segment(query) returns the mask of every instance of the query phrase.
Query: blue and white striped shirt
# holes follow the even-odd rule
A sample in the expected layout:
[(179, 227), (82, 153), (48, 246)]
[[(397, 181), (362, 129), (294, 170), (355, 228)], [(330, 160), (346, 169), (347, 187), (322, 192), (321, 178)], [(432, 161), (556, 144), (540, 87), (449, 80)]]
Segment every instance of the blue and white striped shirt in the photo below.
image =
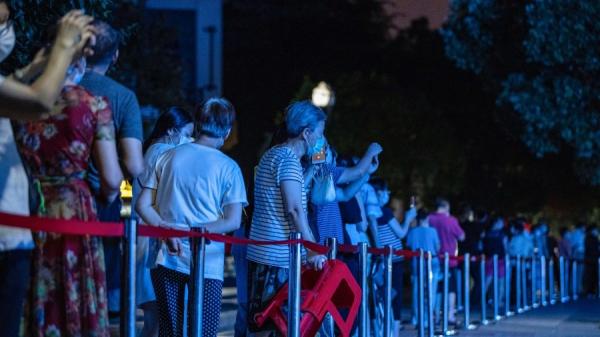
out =
[[(281, 181), (298, 181), (302, 187), (302, 202), (305, 213), (307, 201), (302, 168), (299, 159), (289, 147), (283, 146), (275, 146), (266, 152), (262, 158), (256, 170), (254, 193), (254, 201), (255, 205), (250, 233), (250, 239), (257, 240), (267, 240), (276, 241), (289, 239), (289, 233), (296, 229), (289, 219), (285, 211), (281, 188)], [(285, 268), (289, 268), (289, 247), (285, 245), (248, 245), (247, 259), (261, 264)]]

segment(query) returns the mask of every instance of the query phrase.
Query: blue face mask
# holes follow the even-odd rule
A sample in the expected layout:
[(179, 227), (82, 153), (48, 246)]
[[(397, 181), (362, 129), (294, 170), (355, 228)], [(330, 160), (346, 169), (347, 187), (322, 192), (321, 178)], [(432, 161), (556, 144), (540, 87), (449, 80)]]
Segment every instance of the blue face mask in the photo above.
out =
[(319, 137), (321, 138), (318, 138), (314, 145), (311, 148), (309, 145), (308, 149), (307, 154), (310, 158), (311, 157), (315, 154), (321, 152), (323, 148), (325, 145), (325, 140), (323, 136)]

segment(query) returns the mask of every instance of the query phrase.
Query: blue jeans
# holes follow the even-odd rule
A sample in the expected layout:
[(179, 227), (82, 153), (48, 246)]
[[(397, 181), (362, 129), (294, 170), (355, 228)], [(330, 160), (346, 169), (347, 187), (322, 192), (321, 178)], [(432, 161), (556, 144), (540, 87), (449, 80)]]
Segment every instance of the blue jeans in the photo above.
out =
[(23, 310), (22, 310), (26, 292), (30, 283), (31, 250), (10, 250), (0, 252), (0, 335), (7, 337), (17, 337), (19, 334), (19, 329)]

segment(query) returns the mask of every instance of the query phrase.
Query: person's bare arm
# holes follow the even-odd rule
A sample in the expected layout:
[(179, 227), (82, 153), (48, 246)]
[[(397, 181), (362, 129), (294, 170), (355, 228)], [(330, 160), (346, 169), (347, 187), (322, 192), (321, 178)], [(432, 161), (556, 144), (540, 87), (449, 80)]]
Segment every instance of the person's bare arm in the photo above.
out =
[(135, 138), (119, 138), (119, 143), (121, 151), (121, 157), (123, 168), (126, 172), (129, 177), (134, 178), (138, 176), (143, 173), (144, 167), (144, 162), (142, 150), (142, 143), (139, 139)]
[(97, 139), (94, 143), (94, 161), (97, 165), (101, 183), (101, 190), (103, 195), (109, 202), (115, 199), (118, 195), (123, 176), (121, 169), (118, 163), (118, 159), (116, 147), (114, 140), (101, 139)]
[(381, 247), (379, 239), (378, 228), (378, 224), (377, 220), (375, 216), (368, 216), (368, 222), (369, 230), (370, 228), (372, 234), (375, 247)]
[(376, 143), (372, 143), (367, 150), (365, 154), (361, 159), (357, 165), (353, 167), (346, 168), (340, 177), (338, 181), (339, 184), (349, 183), (360, 178), (371, 171), (373, 167), (373, 162), (374, 158), (380, 154), (383, 150), (381, 146)]
[(149, 188), (143, 188), (137, 201), (135, 207), (136, 210), (144, 222), (149, 225), (155, 226), (168, 227), (168, 225), (162, 218), (158, 213), (154, 207), (156, 194), (156, 190)]
[(224, 206), (223, 213), (223, 218), (213, 222), (205, 224), (206, 231), (213, 233), (226, 233), (231, 232), (237, 230), (240, 226), (241, 222), (242, 210), (243, 208), (241, 203), (235, 203)]
[(370, 175), (366, 174), (361, 178), (353, 181), (347, 185), (343, 187), (336, 187), (336, 201), (341, 202), (346, 202), (352, 199), (360, 190), (365, 183), (368, 182)]
[[(300, 182), (292, 180), (286, 180), (281, 182), (281, 191), (284, 205), (284, 209), (288, 217), (297, 230), (301, 233), (303, 239), (308, 241), (317, 242), (309, 226), (307, 216), (302, 203), (302, 186)], [(321, 270), (326, 259), (324, 256), (307, 249), (309, 262), (317, 269)]]
[(47, 66), (37, 80), (30, 85), (22, 84), (10, 78), (5, 80), (0, 86), (0, 116), (21, 120), (34, 120), (46, 117), (51, 111), (63, 85), (66, 71), (74, 56), (82, 52), (88, 40), (93, 39), (93, 28), (89, 25), (94, 18), (83, 14), (80, 10), (69, 11), (60, 21), (58, 34), (50, 53)]

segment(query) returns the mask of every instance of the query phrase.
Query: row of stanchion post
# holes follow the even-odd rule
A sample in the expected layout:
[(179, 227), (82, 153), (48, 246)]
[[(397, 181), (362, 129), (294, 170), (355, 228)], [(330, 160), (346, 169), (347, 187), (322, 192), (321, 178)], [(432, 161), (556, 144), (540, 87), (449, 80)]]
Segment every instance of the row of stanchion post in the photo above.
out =
[[(505, 258), (504, 295), (504, 317), (508, 317), (541, 306), (578, 299), (578, 269), (576, 260), (570, 263), (563, 256), (559, 257), (559, 293), (558, 299), (555, 292), (555, 271), (553, 258), (546, 262), (546, 257), (524, 258), (520, 256), (512, 258), (506, 254)], [(443, 273), (443, 290), (442, 294), (443, 314), (441, 331), (436, 333), (434, 325), (434, 304), (436, 295), (433, 290), (434, 275), (432, 267), (432, 254), (420, 250), (417, 259), (417, 277), (418, 295), (417, 316), (418, 322), (417, 331), (419, 337), (439, 335), (444, 336), (453, 335), (457, 332), (449, 328), (449, 254), (445, 254), (442, 259)], [(464, 328), (470, 330), (477, 328), (471, 318), (471, 263), (478, 260), (480, 268), (480, 288), (481, 294), (480, 324), (485, 325), (503, 318), (500, 312), (500, 296), (499, 257), (494, 254), (492, 278), (493, 296), (492, 300), (493, 316), (491, 321), (487, 314), (486, 259), (483, 255), (476, 259), (465, 253), (463, 261), (462, 289), (464, 314)], [(121, 336), (134, 337), (136, 312), (135, 297), (135, 278), (136, 222), (128, 219), (125, 225), (123, 257), (122, 289), (125, 296), (122, 296), (122, 311), (120, 328)], [(202, 337), (202, 323), (205, 251), (208, 240), (204, 237), (191, 237), (192, 253), (190, 295), (188, 303), (188, 312), (191, 316), (189, 337)], [(300, 337), (302, 244), (300, 233), (290, 233), (290, 259), (288, 305), (288, 324), (287, 329), (289, 337)], [(358, 322), (359, 337), (370, 337), (369, 324), (368, 295), (369, 259), (367, 243), (358, 243), (359, 278), (358, 282), (362, 290)], [(391, 307), (392, 295), (392, 265), (393, 249), (389, 246), (385, 248), (384, 263), (384, 337), (391, 337), (393, 320)], [(328, 239), (329, 252), (328, 259), (335, 259), (337, 254), (337, 241)], [(511, 311), (511, 298), (513, 267), (515, 279), (515, 296), (514, 311)], [(530, 269), (531, 283), (528, 288), (527, 269)], [(540, 279), (538, 279), (536, 266), (539, 262)], [(597, 294), (600, 299), (600, 274)], [(193, 229), (201, 233), (205, 233), (204, 229)], [(527, 294), (531, 294), (529, 304)], [(538, 295), (538, 280), (540, 286)], [(600, 271), (600, 258), (598, 264)]]

